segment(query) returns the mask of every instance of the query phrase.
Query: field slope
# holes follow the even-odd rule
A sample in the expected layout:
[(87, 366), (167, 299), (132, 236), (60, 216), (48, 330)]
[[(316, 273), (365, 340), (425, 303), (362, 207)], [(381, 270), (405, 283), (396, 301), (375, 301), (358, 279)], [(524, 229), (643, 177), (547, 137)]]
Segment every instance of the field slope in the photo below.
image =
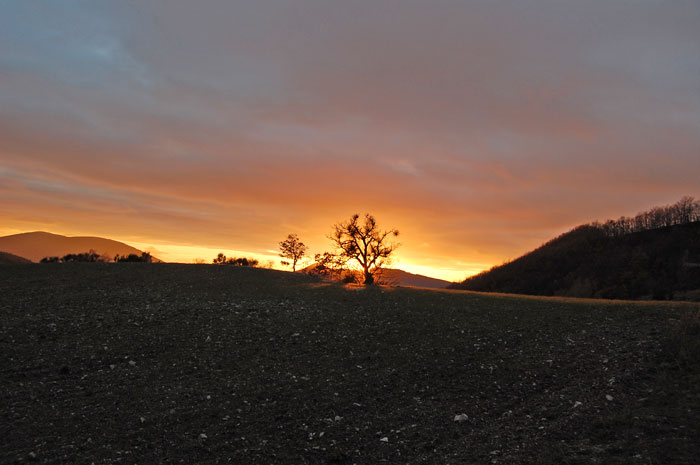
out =
[(406, 464), (473, 464), (696, 463), (700, 423), (697, 305), (575, 301), (412, 289), (354, 288), (323, 284), (298, 273), (201, 265), (133, 264), (67, 264), (63, 265), (8, 265), (0, 268), (0, 463), (67, 463)]

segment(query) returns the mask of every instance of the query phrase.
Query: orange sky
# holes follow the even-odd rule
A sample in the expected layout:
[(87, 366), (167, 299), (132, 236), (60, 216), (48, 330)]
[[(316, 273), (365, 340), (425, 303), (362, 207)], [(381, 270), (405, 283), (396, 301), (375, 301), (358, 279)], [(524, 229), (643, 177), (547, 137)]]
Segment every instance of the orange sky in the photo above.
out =
[(69, 235), (94, 235), (116, 239), (149, 250), (166, 261), (211, 260), (218, 251), (276, 261), (277, 243), (293, 231), (317, 253), (328, 249), (331, 226), (355, 213), (372, 212), (382, 226), (401, 230), (397, 267), (453, 281), (516, 257), (580, 223), (625, 215), (697, 194), (700, 171), (700, 8), (697, 2), (592, 1), (579, 3), (525, 0), (514, 2), (464, 1), (258, 1), (202, 4), (175, 0), (166, 6), (128, 2), (17, 3), (4, 8), (0, 27), (0, 235), (39, 230)]

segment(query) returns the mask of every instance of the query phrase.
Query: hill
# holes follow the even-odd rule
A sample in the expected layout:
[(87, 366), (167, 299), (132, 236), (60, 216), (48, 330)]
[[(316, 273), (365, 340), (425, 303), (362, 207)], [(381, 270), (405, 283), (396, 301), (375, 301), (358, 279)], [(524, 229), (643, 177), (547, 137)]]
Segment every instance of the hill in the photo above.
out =
[(98, 237), (83, 237), (79, 236), (73, 237), (59, 235), (46, 232), (29, 232), (8, 236), (0, 237), (0, 250), (26, 258), (34, 262), (38, 262), (45, 257), (56, 256), (61, 257), (67, 254), (75, 254), (87, 252), (93, 250), (112, 259), (115, 255), (127, 255), (132, 254), (141, 255), (142, 251), (121, 242)]
[(272, 465), (303, 464), (591, 464), (697, 464), (697, 439), (700, 435), (700, 346), (696, 304), (615, 302), (505, 296), (414, 288), (349, 287), (321, 282), (303, 274), (260, 269), (203, 265), (117, 266), (77, 263), (67, 266), (0, 266), (0, 410), (2, 441), (0, 463), (174, 463)]
[(422, 275), (410, 273), (403, 270), (392, 268), (383, 269), (381, 279), (391, 285), (420, 287), (427, 288), (444, 289), (448, 287), (451, 283), (447, 281)]
[[(440, 289), (446, 289), (451, 283), (447, 281), (418, 274), (414, 274), (395, 268), (385, 268), (381, 270), (381, 275), (377, 277), (380, 283), (398, 286), (407, 286)], [(309, 274), (313, 274), (316, 265), (313, 264), (299, 270), (300, 273)], [(343, 276), (350, 273), (343, 271)]]
[(700, 300), (700, 222), (681, 224), (635, 232), (610, 234), (606, 229), (593, 225), (581, 226), (545, 244), (539, 248), (517, 259), (470, 278), (450, 287), (468, 290), (538, 295), (630, 299), (659, 299)]
[(31, 261), (19, 256), (9, 253), (0, 251), (0, 264), (22, 264), (31, 263)]

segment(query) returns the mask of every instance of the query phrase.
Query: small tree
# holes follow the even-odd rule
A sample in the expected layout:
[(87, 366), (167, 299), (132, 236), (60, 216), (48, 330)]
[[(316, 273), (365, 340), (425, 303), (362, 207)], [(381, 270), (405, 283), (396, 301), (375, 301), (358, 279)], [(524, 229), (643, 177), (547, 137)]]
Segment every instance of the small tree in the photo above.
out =
[(227, 258), (223, 253), (219, 253), (216, 258), (213, 259), (212, 263), (218, 265), (228, 265), (250, 267), (256, 267), (259, 263), (257, 259), (242, 257), (235, 257)]
[(252, 267), (256, 267), (259, 263), (257, 259), (248, 258), (244, 257), (238, 258), (229, 258), (226, 262), (226, 264), (237, 266)]
[(298, 262), (304, 255), (307, 250), (307, 246), (299, 240), (297, 234), (289, 234), (287, 238), (279, 243), (279, 248), (281, 252), (279, 255), (284, 258), (285, 258), (291, 261), (282, 260), (281, 263), (286, 266), (291, 264), (293, 271), (296, 271), (296, 266)]
[(142, 252), (141, 256), (137, 254), (120, 255), (116, 255), (114, 259), (115, 262), (130, 262), (135, 263), (139, 262), (148, 263), (152, 263), (153, 258), (149, 252)]
[(98, 262), (103, 261), (103, 257), (91, 248), (88, 252), (78, 253), (71, 253), (67, 254), (60, 258), (60, 261), (65, 263), (72, 262)]
[(338, 255), (327, 252), (324, 253), (315, 255), (314, 259), (315, 263), (310, 267), (309, 274), (317, 275), (340, 281), (345, 271), (345, 261)]
[(363, 275), (365, 285), (372, 285), (375, 281), (375, 276), (383, 267), (389, 263), (391, 255), (399, 245), (394, 243), (388, 244), (389, 237), (398, 237), (399, 231), (394, 229), (383, 231), (378, 229), (375, 218), (367, 213), (362, 224), (359, 219), (359, 214), (354, 214), (349, 221), (334, 225), (334, 231), (330, 238), (339, 251), (338, 255), (346, 261), (354, 260), (360, 265)]

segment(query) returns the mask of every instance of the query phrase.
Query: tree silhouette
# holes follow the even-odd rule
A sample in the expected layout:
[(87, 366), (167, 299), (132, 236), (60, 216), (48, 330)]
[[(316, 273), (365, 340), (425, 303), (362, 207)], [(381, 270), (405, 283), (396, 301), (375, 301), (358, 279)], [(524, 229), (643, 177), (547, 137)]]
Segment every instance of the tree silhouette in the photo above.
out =
[(252, 259), (244, 257), (239, 258), (229, 258), (226, 262), (226, 264), (237, 266), (252, 267), (256, 267), (259, 263), (257, 259)]
[(660, 206), (654, 207), (647, 211), (639, 213), (634, 217), (627, 217), (623, 216), (616, 220), (610, 219), (603, 223), (595, 222), (590, 225), (602, 230), (607, 235), (611, 237), (617, 237), (632, 233), (678, 225), (692, 223), (700, 220), (700, 202), (689, 196), (685, 196), (676, 203), (672, 205)]
[(256, 267), (259, 263), (257, 259), (248, 258), (244, 257), (238, 258), (227, 258), (223, 253), (219, 253), (216, 258), (213, 259), (212, 263), (218, 265), (228, 265), (250, 267)]
[(297, 234), (289, 234), (287, 238), (279, 243), (279, 248), (281, 252), (279, 255), (284, 258), (286, 258), (292, 262), (282, 261), (280, 262), (284, 265), (292, 265), (293, 270), (295, 273), (297, 263), (304, 255), (307, 249), (307, 246), (299, 240)]
[(324, 252), (321, 254), (317, 254), (313, 257), (315, 262), (308, 272), (310, 274), (322, 276), (335, 280), (340, 280), (346, 271), (345, 266), (345, 260), (338, 255), (328, 252)]
[(67, 254), (60, 258), (60, 261), (65, 263), (72, 262), (98, 262), (105, 261), (102, 256), (92, 249), (87, 252), (79, 253), (76, 254), (72, 253)]
[(362, 224), (359, 219), (359, 215), (355, 214), (347, 221), (334, 225), (334, 231), (330, 238), (339, 251), (338, 255), (346, 261), (354, 260), (360, 265), (363, 275), (365, 285), (372, 285), (375, 281), (375, 276), (389, 261), (391, 255), (399, 245), (394, 243), (387, 244), (390, 237), (395, 237), (399, 235), (399, 231), (394, 229), (383, 231), (378, 229), (375, 218), (367, 213)]
[(114, 262), (126, 262), (135, 263), (139, 262), (146, 263), (152, 263), (153, 258), (149, 252), (142, 252), (141, 255), (136, 254), (120, 255), (116, 255), (114, 258)]

